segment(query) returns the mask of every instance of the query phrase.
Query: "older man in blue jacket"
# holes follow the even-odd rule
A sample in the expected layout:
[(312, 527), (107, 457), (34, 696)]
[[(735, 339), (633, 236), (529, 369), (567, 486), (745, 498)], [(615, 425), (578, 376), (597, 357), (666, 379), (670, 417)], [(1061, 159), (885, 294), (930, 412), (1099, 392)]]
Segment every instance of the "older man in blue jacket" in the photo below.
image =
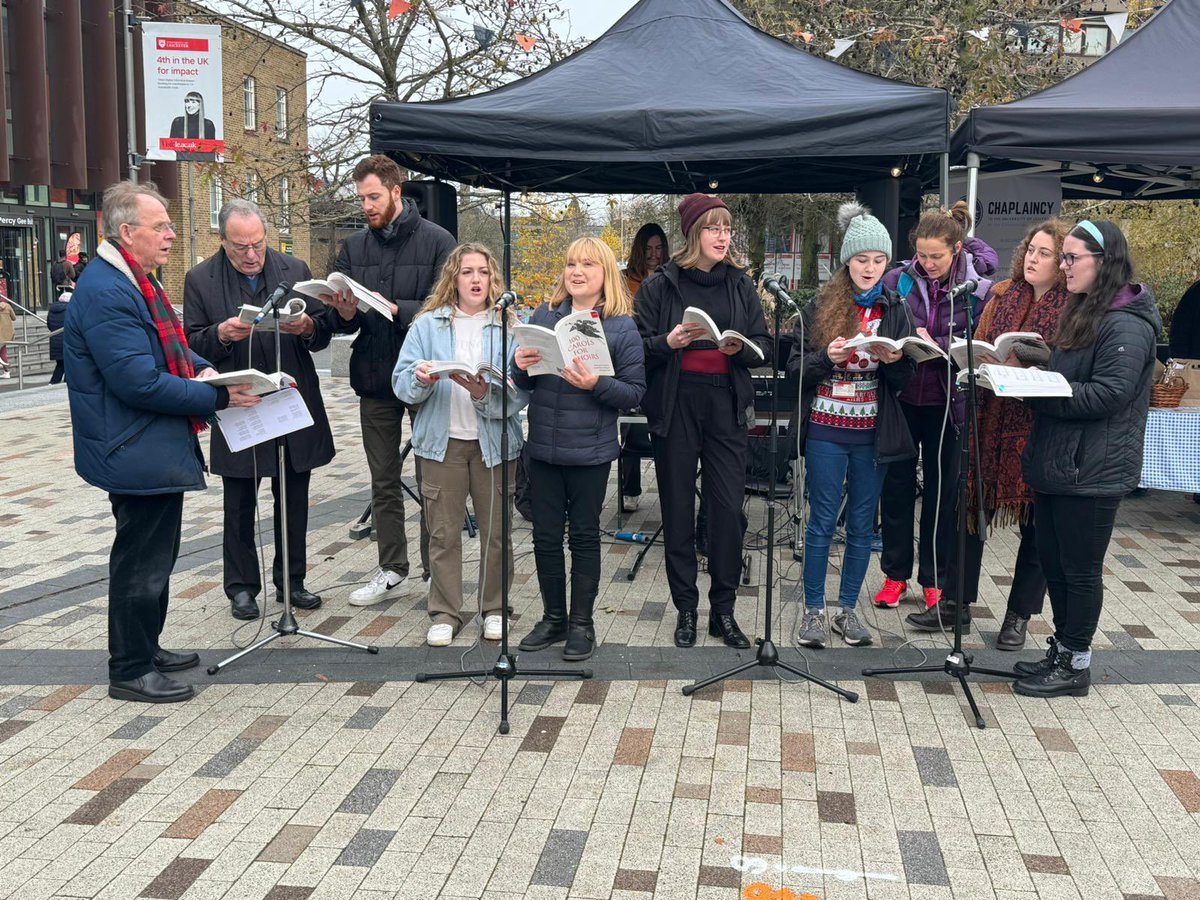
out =
[(188, 349), (178, 317), (152, 271), (166, 263), (175, 235), (163, 198), (152, 185), (121, 182), (104, 191), (103, 226), (107, 237), (77, 287), (67, 313), (64, 337), (76, 470), (85, 481), (108, 492), (117, 527), (109, 562), (109, 694), (112, 698), (155, 703), (187, 701), (194, 689), (163, 674), (197, 666), (198, 654), (169, 652), (158, 646), (169, 599), (169, 580), (180, 546), (183, 491), (204, 489), (204, 463), (197, 437), (209, 416), (228, 406), (250, 406), (259, 400), (243, 392), (244, 385), (221, 388), (196, 381), (217, 374), (208, 362)]

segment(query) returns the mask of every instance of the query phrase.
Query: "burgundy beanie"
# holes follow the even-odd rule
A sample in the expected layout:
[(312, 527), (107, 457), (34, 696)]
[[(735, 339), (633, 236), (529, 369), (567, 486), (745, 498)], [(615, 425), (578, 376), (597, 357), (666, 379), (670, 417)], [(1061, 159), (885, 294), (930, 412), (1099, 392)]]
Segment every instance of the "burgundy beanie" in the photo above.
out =
[(718, 197), (702, 193), (692, 193), (683, 198), (678, 206), (682, 230), (685, 239), (697, 221), (705, 213), (716, 208), (728, 209), (725, 203)]

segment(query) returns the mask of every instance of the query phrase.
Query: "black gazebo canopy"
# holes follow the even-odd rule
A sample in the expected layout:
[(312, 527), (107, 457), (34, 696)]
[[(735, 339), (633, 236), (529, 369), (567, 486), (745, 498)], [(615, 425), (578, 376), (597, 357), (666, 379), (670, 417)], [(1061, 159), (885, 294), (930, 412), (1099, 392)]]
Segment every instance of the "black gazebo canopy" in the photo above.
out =
[(757, 29), (724, 0), (642, 0), (601, 37), (581, 51), (529, 77), (484, 94), (445, 101), (414, 103), (377, 102), (371, 105), (371, 150), (388, 154), (408, 168), (443, 179), (507, 191), (568, 191), (602, 193), (655, 193), (718, 190), (731, 193), (842, 192), (887, 175), (894, 165), (911, 174), (948, 149), (949, 96), (943, 90), (918, 87), (859, 72), (796, 48)]

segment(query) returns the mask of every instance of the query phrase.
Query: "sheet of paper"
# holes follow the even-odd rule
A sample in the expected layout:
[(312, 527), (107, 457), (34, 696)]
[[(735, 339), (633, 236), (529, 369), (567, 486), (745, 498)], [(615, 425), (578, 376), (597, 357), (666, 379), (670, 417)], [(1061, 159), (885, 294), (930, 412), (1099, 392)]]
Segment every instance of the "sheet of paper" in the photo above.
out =
[(217, 412), (219, 426), (231, 450), (237, 452), (259, 444), (313, 425), (313, 419), (298, 389), (290, 388), (265, 396), (260, 403), (252, 407), (232, 407)]

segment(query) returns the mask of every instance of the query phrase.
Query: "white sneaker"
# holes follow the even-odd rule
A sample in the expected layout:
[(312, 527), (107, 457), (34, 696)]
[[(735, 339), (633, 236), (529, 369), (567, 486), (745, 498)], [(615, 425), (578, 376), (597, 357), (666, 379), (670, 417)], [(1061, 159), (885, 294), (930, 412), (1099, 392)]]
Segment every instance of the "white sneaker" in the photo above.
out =
[(370, 606), (381, 602), (391, 596), (404, 585), (407, 577), (386, 569), (380, 568), (367, 585), (352, 592), (349, 597), (349, 606)]
[(621, 503), (622, 505), (622, 512), (627, 513), (635, 512), (639, 508), (640, 502), (640, 495), (627, 495), (622, 497)]
[(487, 616), (484, 621), (483, 636), (484, 640), (500, 641), (502, 634), (502, 620), (499, 614)]
[(450, 646), (453, 641), (454, 633), (453, 627), (449, 624), (441, 623), (435, 623), (429, 627), (426, 640), (428, 646), (433, 647), (441, 647)]
[(5, 367), (0, 373), (0, 378), (6, 379), (11, 378), (11, 373), (9, 369)]

